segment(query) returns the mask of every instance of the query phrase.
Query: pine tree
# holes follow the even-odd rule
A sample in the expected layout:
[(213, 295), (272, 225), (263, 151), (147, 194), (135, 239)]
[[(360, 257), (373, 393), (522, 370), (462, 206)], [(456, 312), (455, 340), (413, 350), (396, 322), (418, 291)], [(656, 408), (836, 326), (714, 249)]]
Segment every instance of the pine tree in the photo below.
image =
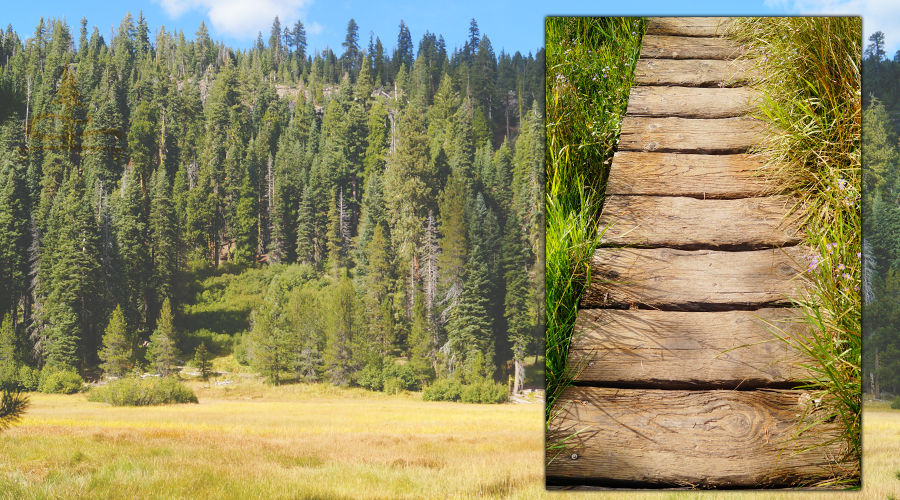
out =
[(530, 340), (530, 335), (534, 328), (532, 319), (534, 315), (529, 304), (534, 303), (534, 292), (528, 279), (526, 244), (521, 232), (521, 220), (514, 211), (507, 221), (502, 250), (503, 262), (503, 271), (505, 276), (506, 292), (504, 303), (504, 318), (506, 319), (508, 340), (512, 343), (513, 357), (515, 364), (515, 379), (513, 393), (518, 393), (522, 386), (524, 379), (524, 367), (523, 363), (525, 352)]
[(16, 322), (18, 301), (24, 296), (27, 289), (28, 258), (26, 253), (29, 246), (29, 234), (27, 228), (28, 216), (26, 210), (27, 194), (26, 187), (17, 167), (14, 165), (9, 168), (7, 177), (0, 175), (0, 315), (9, 312), (13, 314), (13, 322)]
[(349, 278), (344, 276), (327, 289), (327, 295), (330, 299), (328, 306), (327, 342), (324, 360), (329, 379), (333, 385), (344, 386), (349, 383), (358, 366), (355, 345), (358, 339), (361, 324), (355, 291)]
[(140, 180), (129, 172), (122, 179), (122, 195), (116, 203), (115, 224), (121, 268), (124, 295), (120, 300), (130, 327), (136, 330), (142, 329), (146, 325), (147, 302), (153, 271), (148, 239), (147, 200), (141, 189)]
[(150, 253), (153, 265), (149, 296), (153, 303), (147, 306), (152, 306), (151, 317), (156, 317), (155, 313), (159, 308), (159, 297), (173, 297), (175, 276), (178, 267), (177, 252), (178, 239), (171, 190), (165, 171), (161, 167), (153, 176), (151, 180), (151, 193), (149, 222), (148, 227), (150, 235)]
[(369, 324), (369, 338), (377, 358), (381, 359), (391, 351), (394, 341), (394, 335), (392, 321), (393, 315), (391, 305), (391, 285), (393, 281), (392, 260), (389, 253), (390, 247), (384, 236), (384, 232), (381, 224), (377, 224), (374, 230), (372, 238), (367, 247), (368, 274), (366, 274), (364, 303)]
[(297, 258), (299, 262), (310, 264), (315, 262), (315, 250), (314, 246), (315, 232), (315, 221), (309, 185), (304, 188), (303, 193), (297, 213)]
[(205, 380), (209, 377), (212, 368), (208, 351), (205, 345), (205, 342), (201, 342), (201, 344), (196, 348), (194, 361), (200, 373), (201, 378)]
[(44, 303), (47, 316), (48, 331), (43, 347), (46, 364), (56, 368), (74, 367), (79, 351), (89, 356), (100, 344), (99, 334), (104, 313), (104, 304), (98, 303), (101, 277), (100, 268), (99, 230), (91, 202), (92, 198), (86, 193), (82, 177), (73, 171), (55, 200), (49, 223), (47, 244), (41, 255), (41, 294), (46, 293)]
[(251, 343), (252, 347), (252, 366), (264, 377), (270, 380), (277, 386), (280, 382), (281, 372), (289, 368), (290, 356), (288, 350), (290, 346), (290, 339), (284, 315), (285, 297), (278, 275), (275, 275), (272, 279), (263, 304), (253, 312), (252, 317)]
[(12, 322), (10, 313), (6, 312), (3, 317), (2, 322), (0, 325), (0, 387), (7, 382), (16, 380), (16, 376), (18, 371), (20, 361), (19, 356), (19, 344), (14, 326)]
[(133, 364), (133, 356), (132, 343), (129, 338), (125, 318), (121, 306), (117, 306), (112, 315), (103, 337), (103, 349), (98, 353), (102, 362), (101, 367), (107, 377), (120, 377), (126, 374)]
[(156, 329), (151, 337), (148, 351), (149, 351), (151, 359), (151, 364), (155, 371), (161, 376), (167, 376), (172, 373), (172, 368), (175, 363), (179, 353), (175, 345), (176, 343), (172, 312), (168, 296), (162, 303), (161, 310)]
[(156, 113), (148, 102), (143, 101), (138, 106), (131, 118), (131, 124), (128, 134), (128, 151), (132, 166), (131, 174), (133, 179), (140, 184), (142, 191), (146, 193), (151, 174), (155, 171), (158, 158), (158, 148), (157, 125), (155, 121)]
[(418, 293), (414, 300), (413, 317), (408, 345), (409, 365), (417, 379), (423, 386), (433, 380), (435, 374), (432, 362), (434, 348), (430, 332), (429, 324), (426, 313), (426, 307), (423, 294)]
[(359, 56), (359, 47), (358, 43), (359, 35), (358, 33), (359, 27), (352, 17), (347, 26), (347, 32), (345, 40), (342, 44), (344, 51), (342, 59), (346, 65), (345, 70), (350, 72), (352, 76), (357, 69), (357, 63)]
[(439, 244), (441, 251), (438, 262), (442, 286), (442, 301), (445, 305), (442, 315), (442, 321), (446, 322), (455, 307), (458, 303), (463, 289), (463, 280), (464, 268), (467, 257), (467, 236), (465, 212), (468, 195), (465, 180), (452, 173), (443, 191), (439, 202), (441, 218), (439, 223), (440, 233)]

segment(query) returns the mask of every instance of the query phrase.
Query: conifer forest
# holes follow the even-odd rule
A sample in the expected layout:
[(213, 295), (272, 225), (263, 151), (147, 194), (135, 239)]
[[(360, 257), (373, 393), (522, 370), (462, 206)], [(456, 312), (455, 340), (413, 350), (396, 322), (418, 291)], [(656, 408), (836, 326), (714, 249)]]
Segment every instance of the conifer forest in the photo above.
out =
[(868, 38), (863, 61), (863, 134), (862, 138), (863, 190), (863, 254), (864, 270), (863, 288), (864, 378), (863, 389), (877, 397), (900, 394), (900, 315), (900, 149), (897, 144), (900, 133), (900, 50), (892, 56), (886, 53), (883, 32), (876, 32)]
[(282, 25), (278, 20), (248, 48), (235, 50), (211, 39), (203, 22), (193, 34), (159, 28), (152, 33), (144, 16), (127, 14), (116, 29), (104, 34), (83, 18), (74, 27), (59, 19), (41, 19), (31, 33), (0, 31), (0, 376), (30, 391), (57, 373), (75, 373), (89, 381), (140, 370), (166, 375), (185, 362), (208, 369), (208, 357), (232, 357), (272, 383), (315, 382), (389, 390), (441, 386), (450, 392), (475, 386), (506, 391), (508, 376), (521, 386), (525, 356), (543, 355), (543, 151), (544, 53), (496, 52), (473, 18), (465, 45), (449, 49), (441, 36), (428, 32), (415, 44), (402, 20), (396, 37), (360, 36), (360, 27), (351, 18), (342, 47), (308, 51), (304, 24)]

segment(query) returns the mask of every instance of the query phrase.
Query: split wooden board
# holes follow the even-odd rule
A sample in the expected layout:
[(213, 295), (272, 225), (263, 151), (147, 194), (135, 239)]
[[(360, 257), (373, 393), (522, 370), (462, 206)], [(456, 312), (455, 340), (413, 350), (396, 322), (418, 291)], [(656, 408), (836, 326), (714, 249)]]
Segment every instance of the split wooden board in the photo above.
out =
[(651, 18), (647, 30), (647, 34), (652, 35), (670, 35), (707, 37), (722, 36), (725, 30), (732, 22), (730, 18), (726, 17), (657, 17)]
[(817, 410), (811, 394), (801, 391), (689, 391), (570, 387), (556, 400), (555, 436), (570, 436), (567, 454), (554, 457), (547, 467), (547, 476), (557, 480), (589, 482), (602, 478), (603, 485), (642, 487), (661, 485), (680, 485), (698, 487), (748, 488), (766, 486), (788, 486), (830, 478), (835, 459), (841, 456), (838, 445), (827, 446), (796, 456), (791, 454), (800, 447), (823, 443), (836, 436), (839, 431), (834, 423), (820, 423), (793, 441), (789, 440), (805, 414), (807, 421), (819, 418), (822, 409)]
[(726, 154), (745, 153), (762, 139), (765, 128), (763, 121), (745, 117), (712, 119), (692, 119), (672, 117), (663, 118), (626, 116), (623, 121), (620, 134), (619, 151), (672, 152)]
[(649, 86), (645, 87), (633, 87), (630, 94), (627, 110), (627, 116), (679, 117), (684, 118), (725, 118), (743, 116), (755, 110), (759, 100), (758, 94), (746, 88), (741, 87), (731, 88), (658, 87)]
[(724, 155), (682, 154), (626, 151), (618, 151), (613, 158), (614, 167), (610, 171), (606, 191), (608, 195), (640, 195), (685, 196), (700, 198), (739, 198), (759, 196), (773, 193), (776, 189), (759, 174), (761, 160), (746, 154)]
[(716, 388), (745, 390), (766, 387), (794, 388), (812, 375), (799, 365), (814, 362), (792, 346), (808, 334), (808, 329), (794, 308), (766, 308), (753, 311), (687, 312), (644, 310), (584, 309), (579, 311), (575, 327), (577, 333), (570, 348), (568, 364), (578, 382), (604, 386), (677, 389)]
[(603, 213), (599, 220), (599, 227), (602, 232), (601, 244), (607, 246), (633, 246), (664, 247), (686, 249), (754, 250), (799, 244), (802, 238), (796, 213), (789, 215), (796, 202), (791, 198), (780, 196), (726, 200), (704, 200), (688, 197), (608, 195), (604, 203)]
[(594, 255), (591, 266), (591, 286), (584, 291), (581, 307), (627, 308), (634, 305), (652, 309), (694, 311), (717, 311), (729, 309), (757, 309), (763, 307), (791, 305), (789, 297), (797, 297), (805, 286), (802, 273), (807, 267), (806, 255), (811, 255), (811, 250), (803, 245), (778, 249), (737, 252), (705, 250), (690, 251), (667, 248), (639, 249), (635, 248), (599, 249)]
[(756, 78), (756, 73), (750, 64), (744, 61), (706, 60), (639, 59), (635, 66), (635, 83), (642, 86), (651, 85), (669, 85), (695, 87), (716, 87), (721, 86), (728, 87), (741, 86)]
[(728, 39), (711, 37), (694, 37), (659, 35), (646, 34), (642, 40), (641, 58), (690, 59), (732, 59), (738, 57), (741, 53), (741, 47)]

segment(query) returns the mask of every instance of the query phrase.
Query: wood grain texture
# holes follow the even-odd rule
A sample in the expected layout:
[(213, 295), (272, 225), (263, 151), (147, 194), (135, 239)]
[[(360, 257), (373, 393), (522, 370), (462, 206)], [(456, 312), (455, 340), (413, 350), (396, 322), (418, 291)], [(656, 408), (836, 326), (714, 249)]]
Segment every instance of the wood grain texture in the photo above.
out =
[(753, 311), (687, 312), (642, 310), (583, 309), (579, 311), (572, 345), (569, 352), (569, 366), (578, 371), (575, 380), (600, 386), (651, 388), (710, 389), (716, 388), (745, 390), (763, 387), (793, 388), (812, 375), (799, 367), (798, 363), (813, 363), (810, 359), (776, 336), (796, 339), (808, 332), (808, 327), (799, 322), (800, 316), (794, 308), (766, 308)]
[(757, 172), (764, 165), (759, 158), (744, 154), (730, 155), (711, 155), (620, 151), (615, 153), (607, 184), (607, 195), (623, 194), (637, 195), (687, 196), (699, 198), (739, 198), (768, 195), (775, 192), (775, 186), (768, 183)]
[(794, 246), (780, 249), (733, 252), (706, 250), (691, 251), (672, 249), (601, 248), (595, 252), (591, 266), (592, 277), (590, 286), (584, 291), (581, 308), (599, 307), (628, 308), (632, 303), (652, 309), (694, 311), (713, 311), (731, 309), (755, 309), (777, 305), (789, 305), (788, 297), (796, 297), (800, 286), (805, 284), (799, 270), (807, 267), (806, 255), (811, 255), (811, 250), (804, 246)]
[(707, 87), (732, 87), (745, 85), (755, 79), (756, 72), (752, 68), (750, 63), (740, 60), (727, 61), (723, 60), (682, 60), (660, 59), (638, 59), (635, 68), (635, 83), (642, 86), (663, 85), (672, 86)]
[(766, 129), (762, 121), (751, 118), (694, 119), (671, 117), (664, 118), (656, 117), (639, 117), (626, 115), (622, 123), (619, 142), (619, 151), (672, 152), (727, 154), (744, 153), (760, 142)]
[(642, 116), (694, 118), (723, 118), (743, 116), (756, 110), (759, 99), (758, 93), (744, 87), (726, 88), (664, 87), (632, 87), (626, 113), (630, 116)]
[[(546, 468), (549, 479), (584, 480), (599, 486), (668, 486), (729, 487), (791, 486), (798, 483), (830, 478), (833, 457), (840, 457), (838, 446), (829, 446), (791, 456), (801, 446), (824, 442), (838, 432), (833, 424), (818, 424), (794, 441), (789, 439), (799, 419), (809, 407), (810, 394), (800, 391), (673, 391), (570, 387), (557, 399), (555, 408), (560, 412), (551, 424), (551, 439), (576, 433), (567, 443), (569, 450), (566, 455), (554, 458)], [(813, 408), (808, 418), (816, 418), (822, 410)]]
[(731, 19), (727, 17), (657, 17), (648, 19), (647, 35), (666, 35), (706, 37), (719, 36), (723, 34), (725, 28), (730, 25)]
[(652, 59), (717, 59), (722, 60), (735, 58), (741, 55), (741, 47), (728, 39), (716, 37), (697, 37), (656, 35), (646, 34), (642, 40), (641, 58)]
[(704, 200), (688, 197), (607, 195), (599, 222), (599, 229), (607, 228), (601, 237), (601, 244), (607, 246), (625, 246), (666, 247), (684, 249), (753, 250), (794, 245), (801, 241), (803, 235), (799, 230), (799, 217), (795, 214), (786, 215), (798, 201), (789, 197), (777, 196), (728, 200)]

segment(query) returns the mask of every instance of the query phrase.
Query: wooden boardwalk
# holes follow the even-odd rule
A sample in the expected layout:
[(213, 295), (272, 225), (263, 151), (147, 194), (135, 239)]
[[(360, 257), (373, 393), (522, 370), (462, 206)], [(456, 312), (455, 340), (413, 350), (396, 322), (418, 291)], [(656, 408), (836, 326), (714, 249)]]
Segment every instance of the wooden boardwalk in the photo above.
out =
[(569, 454), (554, 459), (547, 467), (548, 484), (611, 488), (731, 488), (788, 487), (830, 478), (839, 447), (831, 446), (796, 455), (792, 452), (836, 435), (833, 428), (820, 426), (791, 442), (800, 415), (818, 411), (808, 392), (793, 390), (805, 376), (797, 363), (809, 362), (766, 329), (766, 322), (777, 324), (788, 335), (804, 334), (787, 299), (803, 293), (803, 273), (807, 263), (797, 218), (789, 215), (796, 201), (776, 194), (753, 172), (761, 165), (745, 153), (766, 133), (763, 123), (748, 116), (758, 99), (745, 84), (756, 77), (745, 64), (733, 61), (743, 50), (720, 35), (728, 18), (653, 18), (645, 36), (619, 144), (611, 169), (601, 228), (610, 225), (592, 262), (592, 286), (584, 295), (569, 363), (582, 368), (575, 382), (558, 400), (550, 438), (568, 436)]

